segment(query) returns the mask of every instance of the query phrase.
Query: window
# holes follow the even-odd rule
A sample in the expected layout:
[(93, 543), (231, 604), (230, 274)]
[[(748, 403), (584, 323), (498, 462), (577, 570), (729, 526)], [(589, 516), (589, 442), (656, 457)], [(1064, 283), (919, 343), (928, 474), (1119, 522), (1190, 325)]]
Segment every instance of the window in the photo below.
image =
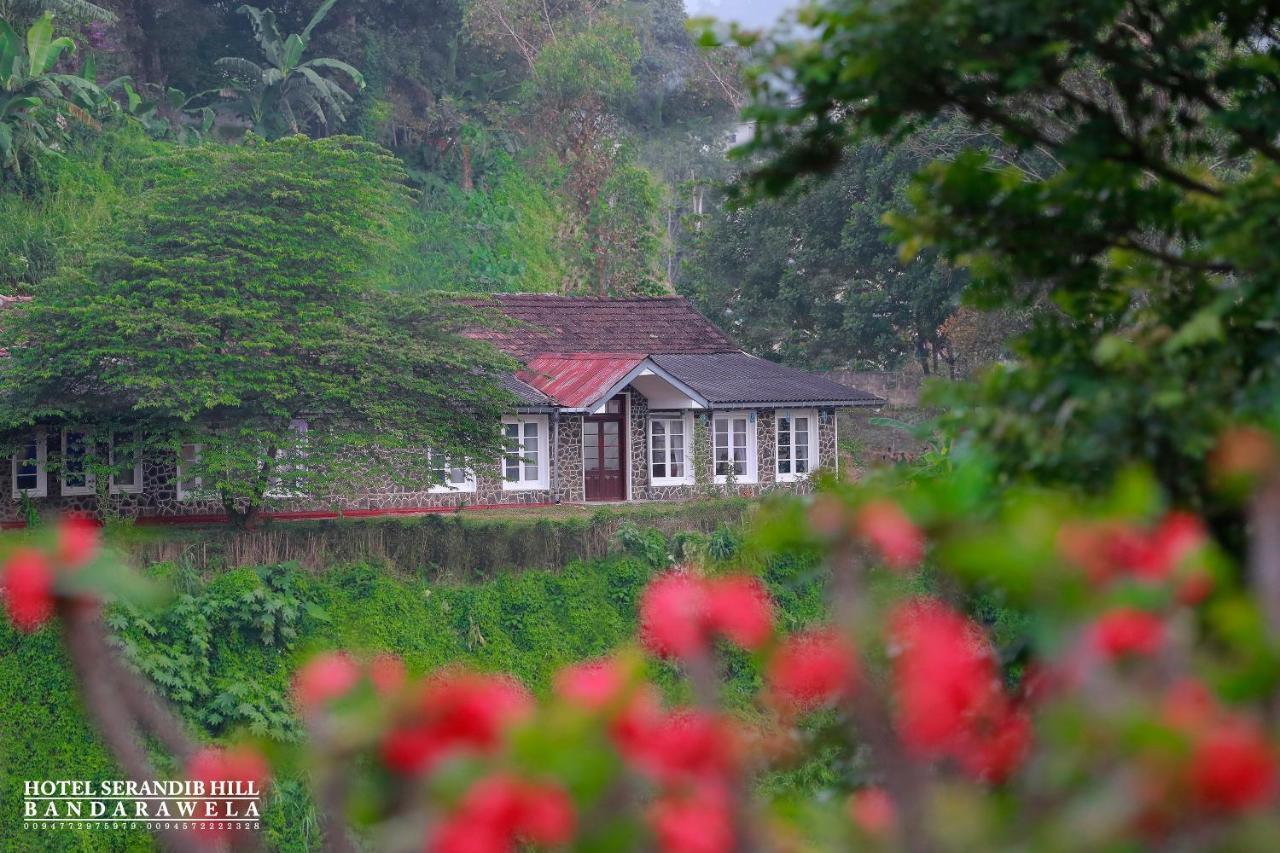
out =
[(185, 443), (181, 448), (176, 469), (176, 492), (178, 500), (191, 500), (200, 497), (203, 487), (202, 476), (191, 476), (187, 474), (193, 466), (200, 462), (202, 455), (202, 445), (198, 443)]
[(713, 419), (713, 456), (716, 480), (721, 483), (727, 482), (730, 473), (736, 482), (756, 482), (755, 459), (755, 433), (756, 425), (754, 415), (746, 412), (716, 413)]
[(650, 480), (655, 485), (687, 484), (692, 481), (691, 439), (693, 432), (692, 415), (653, 415), (650, 419)]
[(442, 454), (438, 454), (433, 451), (427, 451), (431, 462), (434, 479), (429, 491), (435, 493), (460, 492), (473, 492), (477, 489), (474, 474), (470, 469), (451, 465), (449, 459)]
[(136, 444), (135, 433), (128, 431), (112, 433), (109, 457), (109, 464), (111, 468), (110, 489), (111, 493), (137, 493), (142, 491), (142, 469), (141, 454)]
[(817, 442), (816, 432), (817, 422), (816, 413), (808, 410), (794, 411), (781, 409), (777, 413), (777, 479), (782, 482), (791, 482), (807, 478), (815, 466)]
[(546, 488), (548, 483), (547, 418), (543, 416), (509, 417), (503, 419), (503, 431), (505, 446), (503, 461), (503, 472), (504, 490)]
[(95, 476), (88, 469), (90, 443), (86, 432), (81, 429), (63, 429), (61, 433), (61, 461), (60, 486), (61, 493), (65, 495), (81, 495), (92, 494), (95, 489)]
[(292, 447), (283, 447), (278, 450), (273, 466), (274, 474), (271, 478), (266, 497), (278, 499), (300, 497), (304, 495), (305, 468), (302, 462), (306, 456), (307, 439), (309, 427), (308, 421), (304, 419), (291, 419), (289, 428), (297, 435)]
[(37, 429), (26, 443), (18, 447), (12, 459), (12, 481), (14, 498), (20, 498), (24, 493), (29, 497), (47, 497), (47, 476), (46, 465), (47, 449), (44, 429)]

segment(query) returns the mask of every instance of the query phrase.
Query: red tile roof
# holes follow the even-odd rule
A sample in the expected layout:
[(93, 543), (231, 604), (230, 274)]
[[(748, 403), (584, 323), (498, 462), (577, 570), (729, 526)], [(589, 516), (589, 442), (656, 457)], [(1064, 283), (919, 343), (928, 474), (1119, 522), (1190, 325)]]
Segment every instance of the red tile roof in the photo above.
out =
[(643, 354), (613, 353), (572, 353), (564, 354), (550, 353), (536, 356), (528, 361), (528, 369), (516, 373), (517, 378), (550, 397), (565, 408), (585, 408), (598, 403), (614, 384), (620, 381), (647, 357)]
[(491, 306), (517, 323), (505, 328), (478, 330), (476, 336), (490, 341), (510, 355), (523, 359), (546, 353), (684, 353), (689, 354), (736, 352), (740, 349), (683, 297), (613, 298), (570, 297), (542, 294), (495, 294), (490, 296), (467, 297), (463, 301), (478, 308)]

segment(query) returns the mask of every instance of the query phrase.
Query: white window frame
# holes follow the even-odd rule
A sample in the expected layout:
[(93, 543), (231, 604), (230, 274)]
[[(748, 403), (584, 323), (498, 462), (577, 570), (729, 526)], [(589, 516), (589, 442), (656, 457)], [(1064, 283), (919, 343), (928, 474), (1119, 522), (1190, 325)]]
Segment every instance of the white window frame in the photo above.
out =
[[(689, 485), (695, 482), (693, 444), (695, 432), (693, 415), (690, 411), (683, 413), (662, 413), (650, 414), (648, 426), (648, 471), (651, 485), (658, 486)], [(684, 475), (679, 477), (654, 477), (654, 467), (657, 461), (654, 448), (654, 421), (665, 421), (679, 421), (683, 426), (684, 451), (683, 455)], [(670, 467), (669, 453), (668, 458), (663, 461)], [(669, 446), (670, 432), (666, 437)]]
[(474, 493), (477, 489), (477, 483), (474, 470), (467, 466), (450, 465), (446, 459), (445, 467), (437, 468), (435, 462), (435, 453), (428, 449), (428, 460), (432, 472), (443, 471), (449, 476), (455, 470), (460, 470), (464, 472), (464, 481), (460, 483), (453, 483), (448, 481), (441, 483), (433, 480), (428, 492), (432, 494), (467, 493)]
[(537, 462), (537, 480), (525, 480), (526, 470), (525, 463), (520, 465), (520, 479), (516, 481), (508, 480), (506, 474), (507, 453), (505, 449), (499, 467), (499, 476), (504, 491), (519, 491), (544, 490), (549, 488), (549, 457), (550, 451), (549, 418), (544, 415), (524, 415), (502, 417), (502, 441), (506, 443), (506, 426), (511, 425), (519, 425), (521, 454), (524, 455), (525, 425), (532, 423), (538, 425), (539, 439)]
[[(25, 491), (28, 497), (37, 498), (47, 497), (48, 482), (47, 477), (47, 437), (44, 427), (35, 428), (34, 434), (36, 451), (36, 471), (37, 483), (34, 489)], [(18, 474), (17, 467), (18, 454), (16, 450), (11, 459), (11, 482), (13, 497), (18, 500), (24, 492), (18, 488), (17, 481)]]
[(183, 451), (188, 447), (193, 448), (193, 452), (191, 462), (197, 463), (201, 460), (203, 448), (202, 443), (194, 442), (185, 442), (179, 450), (175, 467), (175, 492), (177, 500), (186, 501), (200, 499), (203, 495), (203, 478), (199, 476), (191, 478), (192, 488), (184, 488), (183, 465)]
[[(710, 436), (713, 474), (717, 465), (716, 454), (716, 420), (723, 418), (731, 421), (736, 418), (743, 418), (747, 421), (746, 440), (746, 457), (745, 462), (746, 474), (733, 477), (736, 484), (753, 484), (758, 482), (758, 418), (753, 410), (733, 410), (731, 411), (712, 411), (710, 423)], [(727, 484), (729, 476), (716, 474), (713, 481), (717, 484)], [(732, 442), (729, 447), (731, 458), (733, 447)], [(734, 431), (729, 429), (730, 442)]]
[(272, 474), (264, 497), (275, 500), (303, 498), (307, 496), (300, 490), (285, 488), (285, 474), (292, 474), (306, 471), (305, 462), (307, 455), (307, 448), (309, 428), (309, 420), (301, 418), (295, 418), (290, 420), (290, 429), (301, 435), (295, 448), (277, 453)]
[(111, 472), (109, 478), (109, 490), (111, 494), (137, 494), (143, 491), (142, 466), (142, 455), (140, 450), (137, 454), (137, 458), (133, 466), (133, 484), (123, 485), (117, 483), (115, 469), (115, 432), (110, 433), (109, 462)]
[[(818, 411), (809, 409), (780, 409), (775, 411), (775, 477), (778, 482), (798, 482), (806, 480), (820, 464), (818, 448)], [(793, 425), (796, 417), (808, 418), (808, 470), (802, 474), (782, 472), (780, 451), (782, 432), (780, 426), (782, 418), (791, 419)], [(795, 431), (794, 425), (791, 430), (791, 460), (794, 464)]]
[[(59, 474), (59, 480), (60, 494), (68, 496), (91, 495), (96, 492), (96, 477), (94, 473), (88, 470), (88, 462), (92, 452), (92, 447), (88, 439), (88, 434), (86, 430), (80, 427), (65, 427), (60, 431), (61, 441), (61, 464)], [(85, 484), (81, 486), (70, 486), (67, 482), (66, 462), (69, 433), (77, 433), (82, 436), (85, 444)]]

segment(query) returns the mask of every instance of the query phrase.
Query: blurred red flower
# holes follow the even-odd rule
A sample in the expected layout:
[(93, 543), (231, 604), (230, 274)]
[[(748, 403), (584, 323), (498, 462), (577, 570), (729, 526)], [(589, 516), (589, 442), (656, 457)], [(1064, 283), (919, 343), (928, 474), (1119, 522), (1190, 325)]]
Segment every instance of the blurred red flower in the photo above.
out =
[(359, 666), (344, 652), (330, 652), (318, 655), (307, 661), (295, 674), (293, 682), (293, 694), (298, 708), (305, 714), (318, 710), (328, 703), (349, 693), (360, 679)]
[(559, 845), (571, 840), (576, 828), (576, 817), (573, 805), (566, 793), (558, 787), (528, 782), (506, 775), (495, 775), (482, 780), (470, 788), (457, 811), (440, 826), (428, 847), (436, 853), (475, 853), (479, 851), (511, 851), (518, 841), (542, 845)]
[(767, 678), (773, 693), (779, 698), (799, 708), (808, 710), (836, 699), (852, 690), (858, 678), (858, 662), (849, 644), (833, 629), (816, 629), (787, 637), (769, 663)]
[(886, 500), (879, 500), (868, 503), (859, 509), (855, 518), (855, 530), (873, 545), (887, 564), (894, 568), (903, 569), (914, 567), (923, 559), (925, 540), (922, 532), (896, 503)]
[(368, 676), (376, 692), (382, 696), (389, 696), (398, 693), (404, 686), (406, 679), (406, 670), (403, 660), (394, 654), (385, 653), (375, 656), (368, 664)]
[(1209, 810), (1227, 813), (1237, 813), (1266, 805), (1273, 799), (1276, 791), (1276, 764), (1272, 746), (1259, 728), (1251, 722), (1237, 718), (1223, 720), (1206, 729), (1195, 741), (1190, 768), (1192, 788), (1199, 803)]
[(458, 749), (486, 752), (498, 746), (507, 727), (529, 716), (532, 709), (532, 699), (524, 688), (509, 678), (460, 671), (449, 671), (434, 677), (425, 683), (411, 716), (392, 728), (383, 739), (381, 750), (383, 759), (393, 770), (408, 774), (423, 772), (431, 767), (439, 758)]
[(993, 657), (981, 629), (937, 600), (917, 600), (898, 609), (890, 618), (890, 635), (897, 647), (894, 668), (899, 729), (907, 746), (921, 753), (939, 755), (951, 750), (977, 715), (1003, 699), (998, 690), (998, 675)]
[(710, 580), (707, 585), (708, 611), (707, 615), (709, 628), (722, 634), (735, 644), (747, 650), (758, 650), (769, 638), (773, 631), (773, 615), (770, 597), (762, 582), (758, 578), (747, 575), (731, 575)]
[(850, 818), (865, 833), (878, 837), (886, 835), (892, 830), (897, 819), (896, 808), (892, 799), (884, 789), (877, 787), (867, 787), (855, 792), (850, 796), (847, 807)]
[(656, 779), (668, 783), (684, 780), (720, 779), (733, 771), (737, 764), (737, 745), (732, 727), (721, 717), (698, 710), (686, 709), (666, 714), (637, 732), (625, 754), (642, 770)]
[(734, 833), (729, 794), (721, 784), (705, 783), (691, 788), (665, 794), (656, 801), (649, 812), (649, 820), (658, 841), (658, 848), (665, 853), (730, 853), (734, 848)]
[(4, 566), (0, 581), (5, 593), (5, 605), (11, 620), (16, 628), (25, 632), (35, 631), (52, 616), (54, 607), (53, 586), (54, 576), (51, 566), (43, 553), (31, 548), (20, 548), (12, 553)]
[(58, 534), (57, 559), (66, 568), (78, 568), (90, 562), (97, 552), (100, 542), (100, 530), (96, 520), (82, 515), (73, 515), (65, 518), (59, 523)]
[(997, 784), (1003, 782), (1020, 766), (1030, 749), (1032, 738), (1031, 720), (1024, 712), (1014, 709), (1005, 703), (1000, 703), (990, 718), (965, 735), (956, 748), (955, 754), (965, 772), (977, 780)]
[(1091, 640), (1096, 648), (1109, 658), (1117, 658), (1138, 655), (1144, 656), (1156, 653), (1163, 646), (1165, 638), (1165, 627), (1161, 619), (1153, 614), (1132, 608), (1120, 608), (1104, 614), (1095, 621), (1089, 630)]
[(708, 646), (708, 603), (705, 585), (701, 579), (689, 573), (677, 571), (659, 577), (650, 583), (643, 594), (639, 610), (641, 642), (653, 653), (661, 657), (687, 657), (705, 652)]

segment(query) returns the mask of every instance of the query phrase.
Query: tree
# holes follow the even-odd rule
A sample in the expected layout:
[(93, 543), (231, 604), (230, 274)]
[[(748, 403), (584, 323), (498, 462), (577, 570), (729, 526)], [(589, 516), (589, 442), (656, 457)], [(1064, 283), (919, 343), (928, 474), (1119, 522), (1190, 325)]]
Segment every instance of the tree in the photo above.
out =
[(512, 366), (489, 347), (456, 334), (477, 319), (437, 297), (386, 290), (386, 272), (394, 262), (408, 195), (399, 163), (375, 145), (343, 136), (314, 142), (298, 137), (268, 143), (252, 138), (244, 145), (179, 147), (151, 161), (151, 187), (78, 259), (42, 285), (37, 299), (6, 316), (2, 336), (12, 355), (0, 368), (0, 425), (11, 436), (50, 420), (106, 433), (113, 429), (142, 434), (150, 451), (176, 453), (184, 443), (202, 444), (202, 456), (183, 471), (220, 499), (233, 518), (249, 523), (272, 494), (323, 500), (377, 477), (432, 482), (426, 448), (454, 459), (495, 457), (501, 447), (496, 423), (511, 401), (494, 377)]
[(331, 125), (346, 122), (343, 107), (352, 103), (353, 97), (328, 74), (334, 70), (344, 75), (358, 88), (365, 88), (364, 78), (356, 68), (338, 59), (324, 57), (302, 60), (314, 29), (326, 16), (337, 0), (324, 0), (301, 32), (283, 37), (278, 29), (274, 11), (245, 5), (237, 10), (251, 20), (255, 38), (268, 64), (264, 67), (243, 57), (223, 57), (216, 64), (230, 76), (231, 84), (238, 94), (235, 106), (259, 134), (271, 138), (316, 127), (327, 132)]
[(67, 137), (66, 127), (69, 120), (91, 125), (96, 124), (88, 111), (94, 109), (101, 92), (91, 80), (53, 71), (63, 53), (75, 51), (75, 45), (69, 37), (53, 37), (53, 18), (51, 13), (46, 13), (30, 25), (24, 41), (5, 20), (0, 19), (0, 174), (9, 173), (19, 176), (41, 155), (51, 154)]
[[(1280, 390), (1280, 274), (1273, 209), (1280, 166), (1273, 92), (1280, 83), (1277, 10), (1262, 2), (1110, 2), (1087, 5), (905, 0), (877, 4), (832, 0), (806, 13), (817, 39), (810, 45), (774, 45), (770, 65), (756, 70), (750, 114), (760, 122), (754, 149), (771, 157), (752, 173), (755, 193), (781, 192), (800, 174), (831, 171), (851, 137), (896, 138), (942, 116), (957, 115), (1020, 152), (1039, 154), (1054, 167), (1042, 174), (1007, 167), (990, 154), (975, 150), (925, 170), (910, 194), (914, 209), (893, 225), (907, 252), (929, 247), (972, 272), (979, 305), (1022, 305), (1047, 298), (1052, 304), (1018, 346), (1018, 363), (998, 368), (955, 401), (953, 427), (997, 451), (1003, 471), (1099, 487), (1130, 459), (1148, 459), (1178, 499), (1198, 501), (1204, 497), (1204, 457), (1221, 423), (1271, 408)], [(769, 68), (791, 67), (785, 80)]]
[(849, 147), (839, 168), (825, 181), (808, 186), (805, 194), (740, 209), (730, 206), (716, 209), (699, 220), (682, 287), (708, 313), (718, 318), (744, 345), (789, 363), (819, 369), (848, 368), (890, 370), (914, 361), (922, 373), (954, 376), (957, 353), (944, 325), (955, 309), (968, 276), (931, 256), (901, 265), (882, 217), (904, 203), (908, 180), (923, 163), (907, 147), (868, 142)]

